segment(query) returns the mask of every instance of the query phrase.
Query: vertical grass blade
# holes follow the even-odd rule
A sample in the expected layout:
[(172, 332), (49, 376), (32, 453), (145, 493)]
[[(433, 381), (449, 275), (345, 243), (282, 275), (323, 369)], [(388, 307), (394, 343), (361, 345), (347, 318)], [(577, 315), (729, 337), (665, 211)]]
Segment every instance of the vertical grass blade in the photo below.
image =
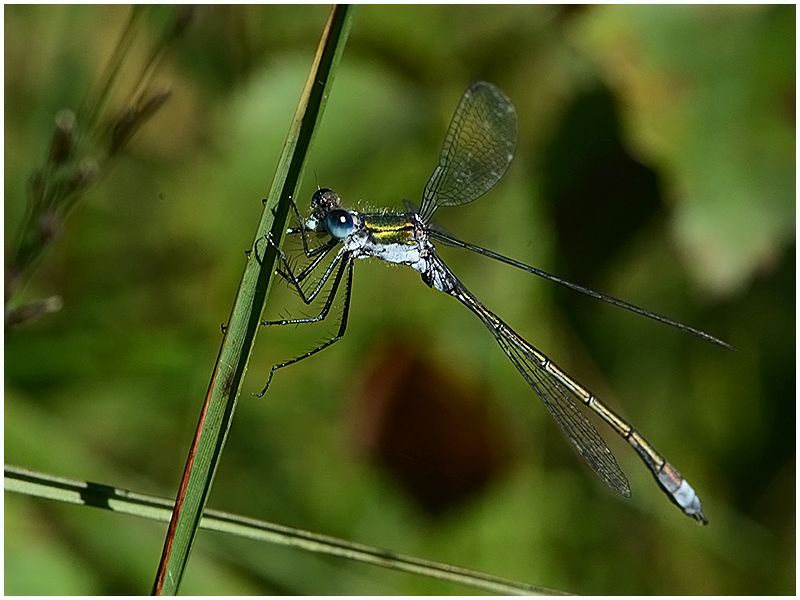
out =
[(275, 251), (263, 242), (268, 233), (279, 243), (285, 230), (290, 198), (295, 194), (335, 71), (342, 54), (352, 21), (352, 7), (335, 5), (331, 11), (289, 132), (251, 249), (211, 380), (176, 501), (153, 591), (157, 594), (176, 594), (182, 578), (232, 421), (238, 397), (260, 323), (260, 315), (266, 300), (274, 269)]

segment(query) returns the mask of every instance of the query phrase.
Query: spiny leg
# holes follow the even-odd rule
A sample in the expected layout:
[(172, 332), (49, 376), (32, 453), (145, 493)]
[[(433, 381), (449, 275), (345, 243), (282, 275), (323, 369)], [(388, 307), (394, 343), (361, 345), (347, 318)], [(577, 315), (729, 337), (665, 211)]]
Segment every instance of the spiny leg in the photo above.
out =
[[(339, 241), (334, 239), (319, 247), (326, 250), (315, 257), (310, 264), (303, 268), (299, 274), (295, 275), (288, 259), (285, 254), (276, 244), (269, 233), (266, 237), (267, 243), (274, 248), (283, 264), (284, 270), (277, 269), (276, 273), (285, 279), (288, 283), (294, 287), (305, 304), (309, 304), (314, 301), (326, 283), (339, 262), (347, 251), (343, 247), (327, 268), (325, 272), (320, 278), (313, 292), (307, 297), (300, 284), (318, 267), (321, 262), (330, 251)], [(262, 322), (262, 326), (270, 323)]]
[(345, 282), (345, 295), (339, 329), (336, 335), (319, 346), (304, 354), (289, 361), (275, 365), (271, 369), (264, 389), (256, 396), (261, 397), (266, 393), (276, 370), (298, 362), (311, 356), (330, 346), (344, 336), (348, 318), (353, 275), (353, 254), (346, 253), (341, 261), (332, 285), (331, 290), (319, 315), (313, 318), (262, 322), (262, 325), (283, 325), (318, 322), (325, 319), (333, 303), (337, 291), (342, 280), (343, 272), (347, 270), (347, 278)]
[[(285, 272), (278, 270), (277, 273), (289, 281), (295, 280), (302, 281), (309, 275), (339, 241), (333, 238), (313, 249), (309, 248), (308, 238), (306, 234), (308, 230), (296, 205), (290, 196), (290, 202), (300, 226), (296, 228), (291, 228), (286, 231), (287, 234), (301, 234), (304, 252), (305, 256), (310, 259), (315, 259), (309, 264), (296, 276), (291, 276), (287, 274), (293, 272), (285, 255), (274, 239), (270, 231), (263, 238), (266, 244), (274, 249), (280, 258), (287, 271)], [(256, 245), (256, 256), (261, 263), (263, 256), (259, 258)], [(249, 256), (250, 250), (245, 253)]]
[[(313, 272), (314, 272), (322, 261), (335, 246), (340, 243), (338, 239), (332, 239), (314, 250), (319, 251), (314, 257), (307, 255), (308, 258), (312, 258), (314, 259), (297, 274), (292, 276), (293, 280), (299, 283), (303, 281)], [(286, 273), (280, 272), (288, 281), (289, 277)], [(288, 266), (288, 262), (284, 259), (284, 266)], [(329, 265), (328, 271), (333, 270)], [(344, 251), (340, 250), (339, 255)], [(338, 256), (334, 261), (338, 260)]]
[(334, 259), (321, 279), (313, 293), (307, 298), (299, 284), (305, 280), (319, 265), (333, 248), (338, 244), (339, 240), (332, 238), (314, 249), (309, 248), (307, 233), (308, 229), (293, 199), (290, 196), (290, 202), (300, 226), (296, 228), (287, 229), (287, 234), (301, 234), (305, 257), (312, 259), (298, 274), (294, 274), (290, 264), (285, 254), (277, 244), (269, 232), (265, 237), (266, 243), (275, 250), (281, 260), (285, 271), (277, 269), (276, 273), (281, 276), (294, 286), (306, 304), (310, 304), (319, 293), (333, 270), (336, 264), (341, 258), (343, 251)]
[(287, 234), (293, 234), (300, 233), (301, 235), (304, 251), (307, 258), (312, 258), (321, 253), (323, 256), (339, 241), (332, 239), (318, 247), (313, 249), (309, 249), (307, 234), (308, 229), (305, 221), (302, 217), (293, 199), (290, 197), (290, 202), (300, 226), (296, 228), (291, 228), (287, 230)]
[(300, 294), (304, 302), (308, 304), (314, 301), (334, 270), (337, 264), (339, 265), (334, 281), (327, 296), (321, 312), (315, 317), (311, 317), (303, 319), (284, 319), (276, 321), (262, 321), (261, 325), (267, 326), (276, 325), (283, 325), (313, 323), (324, 320), (327, 316), (331, 307), (342, 278), (343, 273), (347, 265), (352, 263), (352, 255), (342, 249), (323, 275), (315, 289), (310, 296), (306, 298), (296, 279), (293, 278), (291, 273), (284, 275), (290, 283), (294, 285)]

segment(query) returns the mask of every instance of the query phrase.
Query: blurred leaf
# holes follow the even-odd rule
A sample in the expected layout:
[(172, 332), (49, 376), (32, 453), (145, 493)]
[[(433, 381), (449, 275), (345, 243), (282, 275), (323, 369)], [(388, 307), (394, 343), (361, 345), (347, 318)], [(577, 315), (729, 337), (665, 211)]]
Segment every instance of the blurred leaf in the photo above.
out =
[(667, 190), (674, 204), (674, 233), (698, 284), (719, 295), (741, 290), (754, 275), (774, 268), (779, 255), (794, 240), (795, 180), (794, 152), (795, 56), (789, 50), (794, 44), (794, 6), (763, 6), (728, 6), (608, 7), (592, 12), (583, 24), (583, 47), (592, 51), (626, 103), (631, 143), (646, 160), (659, 165), (667, 180)]

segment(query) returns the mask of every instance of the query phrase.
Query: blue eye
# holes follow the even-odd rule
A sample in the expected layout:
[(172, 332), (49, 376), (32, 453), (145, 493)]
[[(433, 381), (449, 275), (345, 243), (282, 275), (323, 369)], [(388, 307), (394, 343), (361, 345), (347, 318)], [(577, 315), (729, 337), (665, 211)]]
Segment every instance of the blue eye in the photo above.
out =
[(345, 210), (341, 209), (333, 209), (325, 217), (323, 221), (323, 225), (325, 229), (330, 235), (339, 239), (343, 239), (352, 233), (355, 227), (353, 218), (351, 214)]

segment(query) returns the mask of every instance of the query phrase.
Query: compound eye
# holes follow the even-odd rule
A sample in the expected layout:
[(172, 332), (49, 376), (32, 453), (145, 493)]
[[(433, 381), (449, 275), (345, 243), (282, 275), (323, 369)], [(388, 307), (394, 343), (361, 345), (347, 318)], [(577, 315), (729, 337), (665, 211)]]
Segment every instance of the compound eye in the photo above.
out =
[(354, 220), (351, 214), (345, 210), (341, 209), (334, 209), (327, 214), (323, 221), (324, 228), (331, 236), (339, 239), (343, 239), (352, 233), (355, 227)]
[(312, 197), (312, 206), (318, 204), (322, 203), (327, 196), (331, 196), (336, 197), (334, 192), (327, 188), (321, 188), (315, 191)]

